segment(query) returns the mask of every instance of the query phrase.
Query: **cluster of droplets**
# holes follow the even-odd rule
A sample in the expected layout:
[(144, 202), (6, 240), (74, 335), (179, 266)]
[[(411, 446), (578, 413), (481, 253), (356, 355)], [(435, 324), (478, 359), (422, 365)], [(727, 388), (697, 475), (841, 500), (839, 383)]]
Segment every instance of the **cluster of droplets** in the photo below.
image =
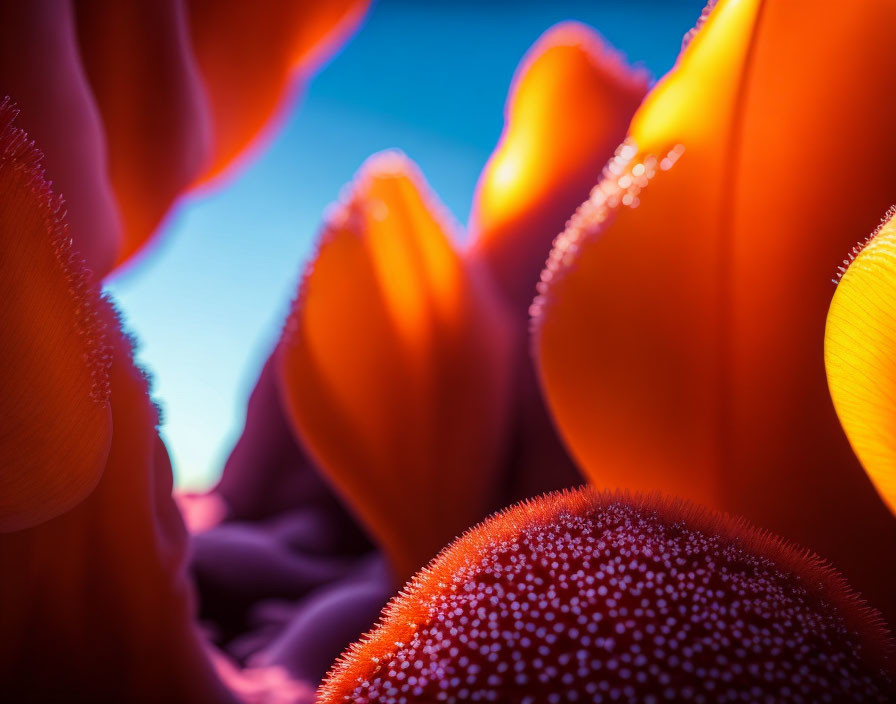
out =
[(614, 156), (605, 167), (601, 179), (591, 192), (588, 199), (582, 203), (567, 223), (564, 231), (555, 240), (536, 288), (537, 294), (529, 310), (531, 321), (534, 326), (541, 320), (550, 287), (568, 268), (576, 259), (583, 244), (598, 232), (613, 210), (622, 206), (636, 208), (640, 203), (640, 194), (657, 172), (670, 170), (684, 152), (684, 146), (679, 144), (661, 157), (649, 154), (636, 161), (638, 150), (634, 142), (629, 138), (617, 148)]
[(322, 690), (322, 703), (401, 704), (423, 701), (536, 703), (637, 701), (754, 702), (891, 701), (895, 691), (877, 656), (876, 622), (830, 571), (818, 562), (744, 526), (659, 502), (622, 500), (584, 492), (585, 498), (566, 495), (545, 499), (554, 505), (513, 509), (490, 520), (448, 549), (387, 611), (385, 621), (340, 663)]
[(836, 276), (832, 279), (833, 284), (838, 284), (852, 263), (856, 258), (881, 231), (889, 221), (896, 217), (896, 205), (890, 207), (873, 233), (855, 245), (847, 253), (847, 258), (843, 259), (841, 264), (837, 268)]
[(84, 260), (76, 251), (65, 220), (66, 214), (64, 200), (52, 190), (52, 183), (46, 179), (42, 164), (44, 156), (24, 131), (12, 125), (19, 112), (6, 97), (0, 103), (0, 166), (9, 166), (19, 180), (18, 187), (30, 193), (38, 204), (42, 225), (65, 280), (74, 309), (78, 334), (84, 345), (84, 358), (91, 375), (91, 400), (101, 404), (107, 403), (111, 394), (110, 375), (112, 351), (107, 339), (106, 326), (102, 316), (99, 286)]
[(717, 0), (709, 0), (703, 9), (694, 27), (689, 30), (683, 37), (680, 51), (684, 52), (685, 50), (704, 26), (717, 3)]

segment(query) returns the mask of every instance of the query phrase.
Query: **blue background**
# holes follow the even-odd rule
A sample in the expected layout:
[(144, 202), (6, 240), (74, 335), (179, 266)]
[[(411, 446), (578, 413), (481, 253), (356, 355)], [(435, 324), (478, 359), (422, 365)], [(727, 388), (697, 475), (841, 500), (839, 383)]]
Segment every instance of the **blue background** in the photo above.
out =
[(209, 195), (193, 196), (180, 204), (150, 252), (137, 265), (111, 279), (107, 287), (119, 303), (131, 331), (141, 340), (139, 358), (155, 377), (154, 394), (164, 409), (162, 432), (172, 457), (178, 485), (197, 489), (213, 483), (242, 426), (246, 402), (261, 365), (273, 345), (304, 264), (313, 245), (322, 214), (367, 156), (384, 148), (399, 147), (419, 164), (430, 184), (461, 223), (467, 220), (476, 180), (501, 132), (505, 97), (518, 61), (541, 33), (560, 20), (575, 19), (591, 25), (632, 62), (659, 76), (673, 65), (684, 33), (694, 24), (702, 8), (702, 0), (633, 0), (626, 2), (506, 2), (382, 0), (375, 5), (357, 34), (311, 81), (266, 149), (223, 188)]

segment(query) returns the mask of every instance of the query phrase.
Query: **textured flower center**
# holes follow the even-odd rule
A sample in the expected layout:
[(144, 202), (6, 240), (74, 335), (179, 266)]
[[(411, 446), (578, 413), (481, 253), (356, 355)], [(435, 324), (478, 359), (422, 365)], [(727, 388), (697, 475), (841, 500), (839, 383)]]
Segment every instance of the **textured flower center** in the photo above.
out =
[(883, 641), (873, 616), (851, 595), (837, 575), (814, 559), (740, 524), (678, 506), (649, 501), (631, 501), (585, 491), (554, 496), (512, 509), (490, 520), (455, 543), (390, 606), (383, 624), (344, 658), (322, 690), (323, 702), (499, 701), (503, 702), (702, 701), (885, 701), (894, 691), (877, 655)]

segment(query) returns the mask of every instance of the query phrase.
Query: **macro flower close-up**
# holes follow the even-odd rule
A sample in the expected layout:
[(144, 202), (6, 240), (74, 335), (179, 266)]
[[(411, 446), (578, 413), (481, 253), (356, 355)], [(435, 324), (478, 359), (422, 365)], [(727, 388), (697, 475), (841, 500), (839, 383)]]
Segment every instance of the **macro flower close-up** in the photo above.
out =
[(896, 5), (890, 0), (760, 0), (508, 3), (376, 1), (0, 0), (0, 405), (0, 700), (13, 703), (402, 704), (437, 702), (896, 702), (896, 195), (896, 91)]

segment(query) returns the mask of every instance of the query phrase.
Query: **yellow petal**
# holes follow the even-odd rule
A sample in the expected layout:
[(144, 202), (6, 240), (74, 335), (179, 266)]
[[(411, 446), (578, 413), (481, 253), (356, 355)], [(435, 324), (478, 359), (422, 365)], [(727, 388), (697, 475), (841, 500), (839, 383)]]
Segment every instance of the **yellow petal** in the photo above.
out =
[(839, 283), (828, 314), (825, 332), (825, 363), (830, 391), (839, 418), (853, 448), (885, 502), (896, 514), (896, 371), (896, 209), (891, 209), (881, 227), (848, 265)]

